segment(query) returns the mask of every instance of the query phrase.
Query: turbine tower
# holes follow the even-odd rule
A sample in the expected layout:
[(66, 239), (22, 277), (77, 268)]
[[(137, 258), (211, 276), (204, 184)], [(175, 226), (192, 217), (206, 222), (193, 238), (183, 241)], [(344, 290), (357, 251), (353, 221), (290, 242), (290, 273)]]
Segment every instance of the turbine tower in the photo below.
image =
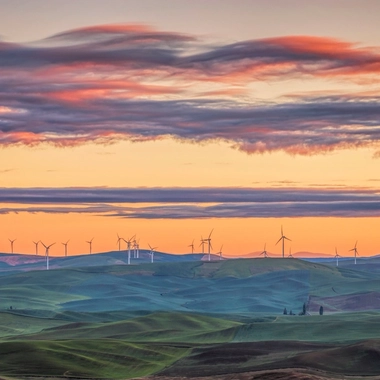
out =
[(210, 254), (210, 250), (212, 249), (211, 240), (211, 235), (213, 231), (213, 229), (212, 229), (207, 239), (204, 240), (207, 242), (208, 242), (208, 261), (212, 260), (211, 259)]
[(194, 252), (194, 239), (192, 242), (188, 247), (191, 247), (192, 251), (192, 255)]
[(14, 253), (13, 249), (13, 245), (16, 240), (17, 239), (10, 240), (12, 239), (7, 239), (10, 241), (11, 247), (11, 253), (13, 254)]
[(337, 252), (337, 248), (335, 248), (335, 256), (334, 256), (336, 259), (336, 265), (338, 268), (338, 258), (341, 257)]
[(139, 248), (140, 248), (139, 244), (140, 238), (137, 242), (136, 246), (137, 256), (137, 260), (139, 257)]
[(289, 248), (289, 253), (288, 257), (290, 258), (294, 258), (294, 257), (291, 252), (291, 248)]
[(126, 242), (128, 251), (128, 265), (130, 265), (131, 253), (131, 246), (132, 238), (133, 240), (135, 236), (132, 237), (128, 240), (122, 239)]
[(149, 243), (148, 245), (150, 249), (151, 263), (155, 262), (154, 261), (154, 250), (158, 248), (159, 247), (151, 247)]
[(264, 255), (264, 258), (267, 258), (268, 257), (266, 249), (266, 243), (265, 243), (263, 252), (261, 252), (259, 256)]
[(86, 241), (89, 245), (90, 252), (89, 252), (91, 256), (92, 252), (92, 242), (94, 238), (93, 237), (90, 241)]
[(68, 242), (71, 240), (67, 240), (67, 242), (66, 243), (62, 243), (63, 246), (64, 244), (65, 250), (64, 248), (65, 257), (67, 257), (67, 248)]
[(38, 255), (38, 245), (40, 241), (35, 242), (34, 240), (33, 242), (35, 245), (35, 254)]
[(41, 241), (42, 244), (45, 248), (46, 265), (46, 270), (49, 270), (49, 250), (51, 246), (55, 244), (56, 243), (53, 243), (47, 246), (48, 245), (46, 245)]
[(355, 258), (354, 263), (355, 265), (356, 263), (356, 256), (358, 255), (357, 246), (357, 240), (354, 247), (354, 248), (348, 251), (354, 251)]
[(284, 259), (284, 243), (285, 239), (291, 241), (291, 239), (290, 239), (285, 236), (284, 237), (282, 225), (281, 227), (281, 236), (279, 240), (277, 241), (276, 246), (282, 239), (282, 256)]

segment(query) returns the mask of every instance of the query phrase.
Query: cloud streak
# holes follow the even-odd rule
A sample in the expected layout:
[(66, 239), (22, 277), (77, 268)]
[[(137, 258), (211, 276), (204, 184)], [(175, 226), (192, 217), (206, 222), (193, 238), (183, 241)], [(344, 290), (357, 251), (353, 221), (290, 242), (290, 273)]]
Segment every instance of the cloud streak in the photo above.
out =
[(250, 92), (249, 86), (259, 81), (291, 80), (299, 77), (309, 80), (322, 78), (354, 81), (377, 78), (380, 70), (380, 47), (359, 47), (351, 43), (330, 38), (303, 36), (295, 36), (243, 41), (232, 44), (211, 44), (195, 36), (159, 31), (140, 25), (106, 25), (67, 31), (33, 44), (0, 43), (0, 145), (4, 146), (17, 144), (32, 145), (48, 143), (58, 146), (71, 146), (94, 142), (103, 144), (122, 140), (141, 141), (171, 138), (192, 142), (225, 140), (232, 147), (248, 153), (259, 153), (283, 150), (291, 154), (316, 154), (334, 150), (361, 147), (380, 147), (380, 98), (376, 93), (364, 95), (297, 96), (266, 103), (243, 101), (241, 95)]
[(0, 214), (15, 212), (42, 213), (88, 213), (110, 217), (150, 219), (185, 219), (204, 218), (301, 217), (324, 217), (328, 216), (343, 217), (363, 217), (380, 216), (380, 192), (368, 189), (304, 189), (294, 188), (282, 189), (260, 188), (256, 189), (244, 188), (88, 188), (53, 188), (17, 189), (0, 188), (0, 204), (12, 204), (12, 207), (0, 207)]

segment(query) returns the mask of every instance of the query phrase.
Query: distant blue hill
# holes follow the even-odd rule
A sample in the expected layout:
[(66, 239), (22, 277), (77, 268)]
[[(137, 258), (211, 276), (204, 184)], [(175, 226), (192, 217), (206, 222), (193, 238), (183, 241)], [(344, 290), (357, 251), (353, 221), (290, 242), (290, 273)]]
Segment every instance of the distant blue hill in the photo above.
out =
[[(116, 265), (128, 265), (128, 253), (125, 251), (112, 251), (103, 253), (79, 255), (63, 257), (49, 257), (49, 265), (50, 269), (70, 268)], [(45, 256), (39, 255), (5, 254), (0, 252), (0, 272), (17, 271), (42, 270), (46, 268), (46, 260)], [(154, 263), (160, 263), (201, 261), (206, 256), (203, 254), (187, 254), (181, 255), (164, 253), (160, 252), (154, 252)], [(134, 258), (131, 252), (131, 265), (143, 264), (151, 262), (150, 250), (140, 250), (139, 254), (139, 258)]]

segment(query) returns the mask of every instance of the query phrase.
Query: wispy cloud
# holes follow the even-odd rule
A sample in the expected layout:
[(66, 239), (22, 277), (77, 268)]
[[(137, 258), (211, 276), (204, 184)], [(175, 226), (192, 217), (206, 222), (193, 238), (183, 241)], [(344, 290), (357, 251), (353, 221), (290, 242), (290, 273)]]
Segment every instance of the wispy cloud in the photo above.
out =
[(340, 149), (374, 146), (380, 147), (380, 97), (376, 92), (351, 95), (338, 94), (309, 96), (303, 95), (265, 103), (249, 103), (242, 101), (241, 94), (246, 94), (249, 85), (257, 81), (276, 81), (301, 77), (305, 79), (321, 78), (357, 81), (377, 78), (380, 70), (380, 47), (360, 47), (349, 42), (324, 37), (294, 36), (244, 41), (231, 44), (211, 44), (195, 36), (158, 31), (146, 26), (132, 25), (106, 25), (67, 31), (33, 44), (0, 43), (0, 145), (50, 143), (59, 146), (71, 146), (89, 142), (108, 143), (124, 139), (139, 141), (172, 138), (192, 142), (222, 140), (243, 152), (254, 153), (282, 150), (292, 154), (315, 154)]
[(0, 204), (12, 204), (12, 207), (0, 207), (0, 213), (20, 212), (37, 213), (89, 213), (111, 217), (154, 219), (223, 218), (274, 217), (339, 216), (343, 217), (380, 216), (380, 192), (369, 189), (342, 189), (256, 188), (149, 188), (38, 188), (31, 189), (6, 188), (0, 188)]

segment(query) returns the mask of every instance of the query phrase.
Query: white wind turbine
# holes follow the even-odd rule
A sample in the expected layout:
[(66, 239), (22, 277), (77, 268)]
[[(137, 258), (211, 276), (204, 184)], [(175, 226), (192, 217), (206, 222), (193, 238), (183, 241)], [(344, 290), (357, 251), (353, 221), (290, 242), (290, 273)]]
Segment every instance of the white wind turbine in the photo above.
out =
[(67, 257), (67, 248), (68, 242), (71, 240), (67, 240), (66, 243), (62, 243), (63, 246), (64, 244), (65, 250), (64, 248), (65, 257)]
[(13, 248), (14, 242), (18, 239), (12, 239), (14, 240), (8, 239), (10, 241), (11, 249), (11, 253), (13, 254), (14, 253)]
[(92, 242), (94, 238), (93, 237), (90, 241), (86, 241), (89, 245), (89, 252), (91, 256), (92, 253)]
[(38, 255), (38, 245), (40, 241), (35, 242), (34, 240), (33, 242), (35, 245), (35, 254)]
[(136, 246), (137, 254), (137, 260), (139, 257), (139, 251), (140, 247), (139, 244), (140, 238), (137, 242)]
[(121, 249), (121, 240), (125, 240), (124, 241), (126, 240), (118, 235), (120, 234), (117, 234), (117, 239), (118, 237), (117, 241), (118, 247), (119, 252)]
[(148, 245), (150, 249), (151, 263), (155, 262), (154, 261), (154, 250), (158, 248), (159, 247), (151, 247), (149, 243)]
[(357, 249), (357, 240), (354, 247), (354, 248), (348, 251), (354, 251), (355, 259), (354, 264), (356, 264), (356, 256), (359, 255)]
[(193, 254), (194, 252), (194, 239), (192, 242), (188, 247), (191, 247), (192, 251)]
[(284, 259), (284, 243), (285, 239), (291, 241), (291, 239), (290, 239), (285, 236), (284, 237), (282, 225), (281, 227), (281, 236), (279, 240), (277, 241), (276, 246), (282, 239), (282, 256)]
[(222, 251), (223, 245), (222, 245), (219, 252), (215, 253), (218, 254), (219, 254), (219, 260), (222, 260)]
[(264, 255), (264, 258), (267, 258), (268, 257), (266, 249), (266, 243), (265, 243), (263, 252), (261, 252), (259, 256)]
[(136, 254), (137, 250), (137, 243), (136, 238), (134, 238), (133, 243), (133, 248), (134, 252), (133, 257), (136, 258), (137, 256), (137, 252)]
[(335, 256), (334, 256), (336, 259), (336, 265), (338, 268), (338, 258), (341, 257), (337, 252), (337, 248), (335, 248)]
[(211, 235), (213, 231), (213, 229), (212, 229), (207, 239), (204, 240), (207, 242), (208, 242), (208, 261), (212, 260), (211, 259), (210, 252), (212, 248), (211, 241)]
[(45, 248), (46, 265), (46, 270), (49, 270), (49, 251), (50, 247), (54, 245), (56, 243), (53, 243), (47, 246), (48, 245), (46, 245), (41, 241), (42, 244)]
[(204, 246), (206, 242), (206, 239), (203, 239), (202, 235), (201, 238), (200, 242), (201, 240), (201, 242), (199, 246), (202, 246), (202, 254), (204, 254)]
[(128, 265), (130, 265), (131, 253), (131, 245), (132, 239), (136, 236), (131, 237), (129, 240), (122, 239), (126, 242), (128, 251)]

